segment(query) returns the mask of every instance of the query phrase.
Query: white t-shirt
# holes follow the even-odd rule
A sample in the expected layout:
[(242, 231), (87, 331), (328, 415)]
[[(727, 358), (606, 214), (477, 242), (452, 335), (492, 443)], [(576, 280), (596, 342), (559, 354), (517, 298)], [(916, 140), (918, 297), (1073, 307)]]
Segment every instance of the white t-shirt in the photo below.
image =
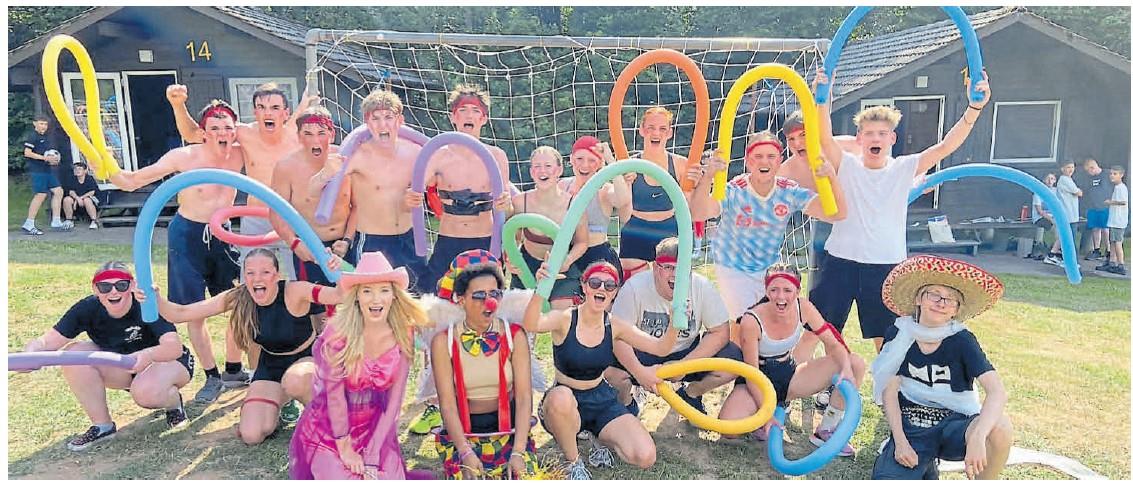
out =
[(1080, 217), (1079, 208), (1079, 198), (1075, 195), (1081, 191), (1071, 177), (1063, 175), (1058, 178), (1056, 186), (1057, 195), (1066, 211), (1071, 223), (1077, 223)]
[(1122, 183), (1114, 186), (1114, 190), (1110, 200), (1126, 202), (1124, 205), (1110, 205), (1109, 209), (1107, 227), (1112, 228), (1127, 228), (1129, 223), (1129, 190), (1127, 185)]
[(906, 258), (906, 230), (908, 198), (914, 183), (920, 153), (888, 159), (884, 168), (870, 169), (863, 166), (861, 157), (844, 151), (838, 176), (847, 210), (847, 218), (834, 223), (825, 247), (830, 254), (840, 258), (868, 264), (898, 264)]
[[(635, 323), (639, 329), (657, 338), (663, 337), (669, 327), (672, 302), (664, 299), (657, 292), (652, 270), (647, 270), (631, 277), (620, 290), (612, 305), (610, 313), (617, 318)], [(690, 298), (689, 309), (688, 328), (678, 332), (677, 341), (672, 352), (678, 352), (689, 348), (702, 331), (713, 328), (728, 322), (728, 314), (721, 295), (707, 278), (699, 274), (693, 273), (690, 280), (689, 293)]]

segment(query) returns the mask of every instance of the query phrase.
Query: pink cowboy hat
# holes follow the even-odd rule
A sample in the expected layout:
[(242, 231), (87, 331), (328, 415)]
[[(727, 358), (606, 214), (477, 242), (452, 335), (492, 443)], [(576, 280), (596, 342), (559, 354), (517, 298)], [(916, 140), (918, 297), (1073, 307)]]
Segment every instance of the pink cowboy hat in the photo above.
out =
[(348, 289), (355, 285), (385, 282), (391, 282), (399, 286), (404, 290), (408, 289), (409, 281), (408, 273), (404, 267), (393, 268), (384, 255), (379, 251), (363, 253), (355, 271), (343, 273), (337, 287)]

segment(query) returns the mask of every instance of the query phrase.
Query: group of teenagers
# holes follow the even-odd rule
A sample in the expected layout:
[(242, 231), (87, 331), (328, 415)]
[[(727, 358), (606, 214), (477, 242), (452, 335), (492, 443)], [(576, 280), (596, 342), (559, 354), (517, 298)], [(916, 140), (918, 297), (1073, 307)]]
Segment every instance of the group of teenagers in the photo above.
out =
[[(211, 404), (224, 389), (247, 385), (236, 435), (251, 446), (276, 433), (282, 421), (297, 421), (288, 451), (292, 479), (425, 478), (439, 475), (406, 468), (398, 442), (398, 423), (414, 356), (426, 357), (415, 398), (427, 407), (409, 430), (435, 434), (445, 478), (519, 477), (537, 469), (531, 428), (542, 423), (564, 454), (568, 479), (590, 479), (588, 466), (611, 466), (616, 458), (645, 469), (657, 459), (653, 437), (638, 418), (642, 396), (660, 384), (677, 383), (679, 396), (703, 413), (703, 394), (733, 382), (717, 417), (743, 419), (768, 402), (755, 385), (727, 372), (708, 371), (663, 381), (655, 373), (666, 362), (714, 357), (755, 365), (771, 380), (779, 406), (809, 395), (825, 410), (810, 442), (824, 445), (842, 418), (843, 399), (830, 391), (832, 377), (860, 386), (868, 369), (862, 357), (851, 352), (840, 335), (855, 301), (863, 337), (873, 340), (879, 353), (869, 370), (892, 435), (874, 466), (874, 478), (916, 479), (937, 477), (937, 459), (964, 459), (969, 477), (996, 477), (1006, 461), (1012, 438), (1003, 384), (964, 322), (989, 309), (1004, 292), (996, 277), (968, 263), (930, 256), (905, 257), (906, 201), (916, 178), (961, 146), (991, 95), (986, 79), (975, 86), (984, 100), (973, 101), (941, 142), (921, 153), (891, 157), (900, 113), (886, 106), (872, 107), (855, 116), (856, 136), (833, 136), (828, 103), (819, 107), (822, 166), (813, 172), (808, 164), (802, 118), (797, 112), (785, 120), (786, 151), (776, 135), (765, 131), (747, 137), (743, 172), (728, 181), (723, 202), (711, 197), (710, 180), (729, 165), (715, 153), (693, 161), (666, 150), (673, 133), (673, 114), (661, 106), (648, 109), (641, 118), (642, 159), (656, 163), (677, 179), (687, 176), (695, 187), (684, 193), (694, 220), (720, 219), (713, 239), (715, 283), (699, 273), (677, 273), (677, 227), (672, 201), (657, 180), (633, 173), (612, 178), (587, 205), (559, 274), (547, 273), (550, 236), (525, 228), (516, 235), (524, 260), (500, 260), (489, 252), (494, 212), (542, 214), (559, 223), (584, 183), (614, 160), (609, 145), (590, 135), (574, 141), (568, 160), (574, 177), (564, 178), (564, 156), (547, 145), (530, 154), (531, 190), (490, 195), (490, 176), (467, 146), (445, 145), (427, 164), (427, 193), (410, 189), (413, 166), (421, 147), (397, 136), (404, 121), (402, 101), (391, 91), (372, 91), (361, 105), (371, 137), (345, 162), (332, 144), (337, 127), (316, 96), (305, 96), (293, 116), (284, 92), (269, 83), (253, 93), (255, 123), (243, 124), (228, 104), (213, 100), (193, 120), (184, 85), (166, 89), (183, 137), (194, 144), (172, 150), (150, 167), (114, 174), (111, 183), (132, 191), (172, 174), (208, 167), (240, 172), (271, 186), (309, 222), (325, 246), (306, 246), (279, 216), (241, 218), (241, 234), (278, 233), (280, 242), (252, 249), (232, 246), (210, 233), (208, 222), (214, 211), (233, 205), (237, 190), (223, 185), (198, 185), (180, 192), (178, 213), (168, 226), (168, 290), (155, 292), (160, 319), (144, 324), (139, 306), (147, 298), (124, 263), (108, 262), (94, 273), (91, 295), (80, 301), (25, 350), (99, 350), (133, 355), (135, 367), (63, 366), (63, 376), (93, 425), (67, 445), (78, 452), (115, 434), (105, 389), (125, 389), (144, 408), (164, 409), (170, 428), (188, 422), (180, 392), (201, 365), (207, 378), (194, 400)], [(833, 224), (806, 299), (798, 270), (778, 261), (788, 222), (796, 211)], [(459, 86), (449, 97), (449, 119), (455, 130), (478, 138), (488, 119), (490, 96), (475, 86)], [(415, 255), (410, 212), (428, 202), (440, 219), (430, 257)], [(547, 300), (504, 276), (521, 263), (555, 286)], [(327, 182), (343, 168), (346, 174), (328, 223), (317, 223), (315, 210)], [(215, 359), (205, 318), (228, 313), (223, 373)], [(672, 300), (677, 277), (689, 277), (688, 328), (674, 327)], [(532, 349), (539, 333), (551, 333), (554, 374), (550, 386)], [(825, 215), (814, 191), (816, 175), (829, 177), (839, 211)], [(509, 162), (501, 148), (488, 146), (505, 181)], [(613, 214), (624, 220), (616, 250), (608, 236)], [(347, 263), (355, 267), (331, 284), (322, 270), (339, 270)], [(187, 324), (192, 351), (183, 345), (174, 324)], [(330, 253), (326, 268), (314, 262), (317, 250)], [(578, 441), (587, 438), (593, 449), (582, 459)], [(770, 423), (750, 436), (766, 441)], [(977, 381), (987, 395), (982, 404), (974, 387)], [(856, 454), (848, 443), (839, 455)], [(73, 341), (85, 331), (91, 341)]]

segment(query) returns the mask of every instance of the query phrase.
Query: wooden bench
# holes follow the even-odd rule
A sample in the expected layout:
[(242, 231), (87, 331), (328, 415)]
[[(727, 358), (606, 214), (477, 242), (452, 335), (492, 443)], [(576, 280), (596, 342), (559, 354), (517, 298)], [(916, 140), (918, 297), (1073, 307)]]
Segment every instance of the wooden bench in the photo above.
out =
[(982, 242), (979, 240), (959, 239), (952, 243), (936, 243), (929, 241), (917, 240), (919, 241), (907, 241), (907, 247), (908, 251), (935, 251), (939, 250), (960, 248), (968, 252), (973, 256), (977, 256), (979, 247)]

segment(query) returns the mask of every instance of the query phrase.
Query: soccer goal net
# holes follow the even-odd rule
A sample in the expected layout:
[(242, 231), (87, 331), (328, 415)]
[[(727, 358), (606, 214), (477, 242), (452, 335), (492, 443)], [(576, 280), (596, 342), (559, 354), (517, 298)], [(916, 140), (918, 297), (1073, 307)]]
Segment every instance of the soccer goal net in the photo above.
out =
[[(608, 106), (616, 78), (635, 57), (655, 48), (680, 50), (697, 64), (706, 80), (710, 99), (710, 126), (705, 151), (717, 147), (719, 117), (726, 95), (736, 79), (755, 65), (774, 62), (788, 65), (810, 80), (829, 41), (818, 39), (676, 38), (565, 37), (315, 30), (308, 32), (307, 59), (308, 84), (318, 89), (344, 133), (361, 123), (361, 100), (374, 89), (390, 89), (402, 97), (406, 124), (429, 136), (452, 130), (448, 118), (447, 95), (456, 85), (472, 83), (483, 87), (491, 97), (489, 117), (481, 141), (502, 148), (510, 161), (510, 179), (521, 191), (533, 187), (527, 165), (532, 151), (541, 144), (554, 147), (566, 157), (577, 137), (590, 134), (609, 142)], [(639, 73), (626, 93), (621, 114), (626, 147), (632, 155), (642, 150), (642, 140), (636, 132), (645, 109), (660, 104), (674, 113), (674, 134), (669, 150), (688, 156), (695, 122), (695, 95), (686, 75), (670, 64), (658, 64)], [(743, 146), (747, 134), (764, 129), (779, 132), (784, 118), (798, 107), (794, 95), (787, 83), (772, 79), (758, 82), (745, 95), (735, 122), (733, 146)], [(782, 249), (782, 259), (804, 269), (811, 267), (808, 219), (796, 216)], [(704, 239), (697, 241), (697, 265), (713, 262), (710, 247), (715, 222), (709, 221)], [(617, 246), (619, 222), (611, 222), (611, 243)], [(731, 176), (743, 171), (742, 161), (731, 163)], [(733, 161), (741, 160), (743, 148), (733, 150)], [(570, 166), (566, 163), (564, 176), (570, 176)]]

